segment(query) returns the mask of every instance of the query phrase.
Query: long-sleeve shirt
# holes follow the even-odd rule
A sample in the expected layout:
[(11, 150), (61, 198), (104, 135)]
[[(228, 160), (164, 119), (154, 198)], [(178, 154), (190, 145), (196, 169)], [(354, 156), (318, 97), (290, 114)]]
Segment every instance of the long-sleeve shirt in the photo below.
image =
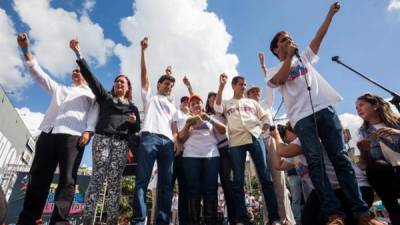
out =
[(232, 99), (223, 101), (221, 105), (215, 105), (214, 110), (218, 113), (224, 114), (227, 120), (228, 131), (229, 137), (229, 146), (231, 147), (243, 145), (252, 143), (252, 136), (258, 138), (262, 132), (262, 128), (263, 124), (269, 124), (270, 119), (268, 115), (257, 102), (251, 99), (247, 98), (243, 98), (239, 99)]
[(60, 133), (80, 136), (85, 131), (94, 131), (98, 116), (98, 106), (96, 102), (93, 93), (87, 85), (73, 86), (68, 86), (62, 85), (56, 82), (45, 72), (41, 68), (36, 59), (33, 59), (24, 63), (26, 68), (33, 79), (37, 81), (39, 85), (52, 96), (51, 102), (45, 115), (39, 127), (40, 130), (46, 133), (52, 132), (53, 133)]
[[(87, 64), (84, 59), (78, 59), (77, 62), (80, 68), (82, 74), (88, 84), (90, 88), (93, 92), (100, 107), (99, 117), (98, 122), (96, 126), (96, 133), (109, 135), (110, 134), (125, 135), (138, 133), (140, 129), (140, 117), (139, 112), (136, 106), (131, 102), (127, 104), (115, 99), (110, 92), (108, 92), (96, 78), (90, 70)], [(133, 124), (127, 121), (129, 117), (133, 112), (136, 117), (136, 122)]]

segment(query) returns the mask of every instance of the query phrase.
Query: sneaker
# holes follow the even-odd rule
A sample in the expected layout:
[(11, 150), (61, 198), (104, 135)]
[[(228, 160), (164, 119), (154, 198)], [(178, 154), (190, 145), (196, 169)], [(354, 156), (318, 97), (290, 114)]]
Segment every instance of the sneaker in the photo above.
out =
[(344, 218), (342, 216), (335, 214), (330, 216), (329, 215), (328, 221), (326, 225), (342, 225), (346, 224), (344, 222)]
[(385, 223), (381, 222), (376, 219), (375, 218), (374, 216), (370, 215), (362, 215), (364, 216), (360, 216), (358, 220), (358, 225), (385, 225)]

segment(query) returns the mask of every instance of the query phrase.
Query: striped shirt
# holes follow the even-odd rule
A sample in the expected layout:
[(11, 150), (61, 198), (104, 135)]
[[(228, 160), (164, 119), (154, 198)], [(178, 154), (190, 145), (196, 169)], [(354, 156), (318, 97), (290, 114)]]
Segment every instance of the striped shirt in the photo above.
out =
[(40, 130), (46, 133), (52, 132), (53, 133), (60, 133), (80, 136), (85, 131), (94, 132), (97, 121), (99, 109), (92, 92), (87, 85), (73, 86), (66, 86), (59, 84), (50, 78), (48, 74), (44, 72), (36, 60), (36, 59), (24, 62), (26, 68), (29, 72), (33, 79), (37, 81), (39, 85), (52, 96), (51, 102), (47, 111), (39, 127)]

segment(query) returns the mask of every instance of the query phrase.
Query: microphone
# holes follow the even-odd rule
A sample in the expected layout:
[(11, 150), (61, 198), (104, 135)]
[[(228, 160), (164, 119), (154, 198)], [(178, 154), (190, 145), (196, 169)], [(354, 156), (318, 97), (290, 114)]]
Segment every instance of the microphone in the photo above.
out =
[(330, 59), (332, 59), (332, 61), (339, 63), (340, 63), (340, 61), (339, 56), (334, 56)]
[(296, 48), (294, 53), (294, 57), (295, 55), (301, 63), (303, 63), (301, 57), (300, 57), (298, 48)]

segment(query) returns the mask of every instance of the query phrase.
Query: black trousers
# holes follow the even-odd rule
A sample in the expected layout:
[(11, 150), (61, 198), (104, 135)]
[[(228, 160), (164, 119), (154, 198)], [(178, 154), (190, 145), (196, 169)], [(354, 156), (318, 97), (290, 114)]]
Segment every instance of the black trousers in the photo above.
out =
[[(321, 204), (315, 190), (313, 190), (310, 194), (304, 206), (301, 219), (303, 225), (325, 225), (326, 222), (321, 210)], [(337, 198), (341, 204), (341, 211), (344, 212), (346, 217), (345, 224), (349, 225), (354, 224), (358, 224), (352, 213), (351, 209), (352, 207), (350, 203), (347, 199), (344, 193), (341, 189), (337, 189), (334, 191)], [(374, 199), (374, 193), (372, 187), (360, 187), (361, 194), (362, 198), (367, 204), (369, 208), (371, 207)]]
[(24, 201), (24, 206), (22, 211), (19, 216), (18, 224), (23, 225), (34, 225), (40, 219), (48, 196), (50, 185), (53, 179), (54, 172), (58, 164), (60, 173), (58, 185), (55, 193), (54, 206), (54, 210), (50, 222), (51, 225), (56, 223), (61, 224), (68, 223), (67, 218), (69, 214), (70, 207), (74, 198), (76, 179), (77, 181), (77, 173), (83, 154), (83, 147), (78, 146), (80, 136), (76, 136), (65, 134), (49, 134), (42, 132), (40, 135), (36, 144), (36, 150), (33, 162), (29, 174), (29, 181)]
[(220, 148), (219, 147), (220, 161), (220, 165), (219, 172), (221, 185), (223, 190), (228, 213), (228, 218), (229, 222), (233, 224), (235, 220), (236, 217), (235, 212), (235, 207), (233, 201), (233, 196), (232, 181), (231, 177), (232, 169), (232, 163), (230, 158), (228, 154), (228, 146)]
[(383, 160), (379, 160), (374, 162), (368, 163), (366, 170), (368, 180), (371, 185), (375, 190), (378, 196), (381, 198), (382, 202), (389, 214), (389, 216), (393, 225), (400, 225), (400, 205), (397, 198), (400, 198), (400, 167), (394, 167), (390, 164)]
[(188, 199), (186, 191), (187, 187), (184, 171), (182, 163), (182, 154), (174, 157), (173, 174), (172, 183), (172, 187), (176, 186), (175, 185), (176, 179), (178, 182), (178, 216), (179, 224), (189, 224), (188, 207)]

